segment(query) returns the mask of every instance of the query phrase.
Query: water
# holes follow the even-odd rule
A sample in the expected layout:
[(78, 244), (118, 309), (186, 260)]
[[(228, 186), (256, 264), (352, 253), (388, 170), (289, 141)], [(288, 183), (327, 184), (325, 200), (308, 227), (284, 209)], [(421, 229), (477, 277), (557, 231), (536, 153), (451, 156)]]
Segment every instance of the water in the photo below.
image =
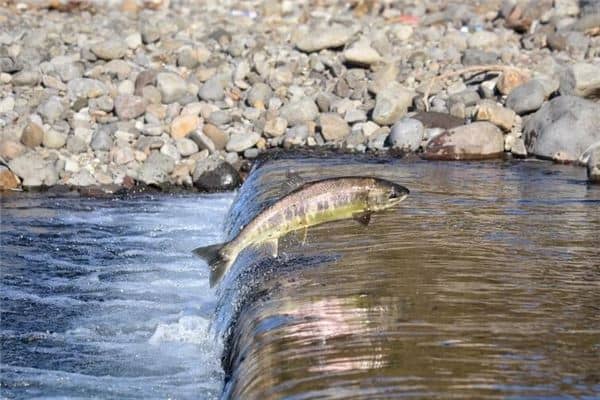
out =
[(206, 270), (189, 251), (195, 247), (221, 240), (223, 220), (233, 198), (232, 194), (211, 196), (143, 197), (126, 200), (93, 199), (22, 194), (3, 198), (1, 228), (1, 357), (0, 398), (137, 398), (210, 399), (220, 397), (223, 377), (220, 361), (222, 346), (209, 327), (215, 301), (214, 291), (209, 290)]
[(216, 321), (225, 339), (226, 397), (249, 399), (298, 399), (335, 398), (378, 399), (401, 398), (600, 398), (600, 188), (586, 184), (584, 169), (535, 161), (517, 162), (447, 163), (396, 161), (387, 164), (358, 162), (349, 158), (322, 159), (309, 157), (274, 160), (253, 172), (232, 209), (227, 225), (232, 233), (285, 191), (286, 170), (294, 170), (307, 180), (328, 176), (377, 175), (409, 186), (412, 194), (399, 207), (374, 215), (368, 228), (348, 219), (309, 229), (306, 245), (292, 234), (284, 242), (279, 259), (270, 260), (263, 255), (245, 252), (220, 291)]

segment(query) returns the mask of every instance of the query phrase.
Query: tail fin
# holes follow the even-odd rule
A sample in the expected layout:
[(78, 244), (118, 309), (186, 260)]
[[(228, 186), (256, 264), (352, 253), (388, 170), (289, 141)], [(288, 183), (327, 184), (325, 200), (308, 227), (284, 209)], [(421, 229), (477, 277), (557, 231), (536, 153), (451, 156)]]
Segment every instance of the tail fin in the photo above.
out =
[(226, 243), (221, 243), (219, 244), (211, 245), (203, 247), (199, 247), (193, 250), (194, 254), (206, 261), (210, 268), (210, 275), (209, 280), (211, 288), (215, 286), (219, 281), (230, 265), (230, 260), (226, 258), (222, 255), (221, 250)]

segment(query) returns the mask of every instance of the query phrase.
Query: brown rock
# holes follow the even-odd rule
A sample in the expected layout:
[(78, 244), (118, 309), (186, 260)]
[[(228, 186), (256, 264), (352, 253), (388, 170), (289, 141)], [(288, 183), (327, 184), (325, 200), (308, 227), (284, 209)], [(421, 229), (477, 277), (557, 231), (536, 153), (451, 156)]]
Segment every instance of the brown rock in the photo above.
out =
[(41, 145), (43, 141), (43, 134), (44, 136), (43, 128), (37, 124), (33, 122), (29, 122), (27, 126), (24, 129), (21, 138), (21, 142), (26, 146), (30, 148), (34, 148)]
[(11, 171), (6, 167), (0, 164), (0, 190), (10, 190), (18, 188), (20, 184), (19, 178)]
[(505, 131), (510, 131), (516, 119), (516, 113), (512, 110), (504, 107), (490, 100), (484, 100), (479, 105), (477, 109), (476, 119), (479, 121), (488, 121), (499, 127)]
[(499, 128), (488, 122), (477, 122), (460, 126), (444, 132), (430, 140), (427, 144), (422, 158), (436, 160), (476, 160), (496, 158), (501, 157), (504, 151), (504, 138), (502, 133)]
[(203, 133), (211, 139), (214, 144), (216, 149), (220, 150), (224, 149), (228, 140), (228, 135), (217, 127), (211, 124), (205, 124), (203, 127)]
[(171, 135), (174, 139), (180, 139), (185, 137), (191, 132), (198, 128), (200, 121), (198, 117), (194, 115), (180, 115), (174, 119), (171, 125), (170, 131)]
[(448, 114), (432, 111), (426, 112), (419, 112), (411, 118), (418, 120), (422, 123), (425, 128), (433, 128), (450, 129), (461, 126), (465, 123), (464, 119), (453, 116)]
[(0, 155), (4, 160), (9, 161), (19, 156), (25, 152), (26, 148), (20, 143), (13, 141), (8, 140), (0, 142)]
[(499, 92), (504, 95), (508, 95), (513, 89), (525, 83), (530, 80), (530, 76), (522, 71), (514, 70), (508, 70), (501, 74), (497, 82), (496, 86)]

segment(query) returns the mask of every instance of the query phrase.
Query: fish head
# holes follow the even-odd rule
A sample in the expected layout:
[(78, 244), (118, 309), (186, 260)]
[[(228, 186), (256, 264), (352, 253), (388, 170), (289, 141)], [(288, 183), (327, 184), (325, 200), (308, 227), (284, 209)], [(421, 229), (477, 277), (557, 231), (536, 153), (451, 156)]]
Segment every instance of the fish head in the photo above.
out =
[(369, 189), (368, 198), (369, 208), (374, 211), (388, 208), (403, 201), (407, 197), (410, 192), (406, 187), (387, 180), (380, 179), (376, 179), (374, 185)]

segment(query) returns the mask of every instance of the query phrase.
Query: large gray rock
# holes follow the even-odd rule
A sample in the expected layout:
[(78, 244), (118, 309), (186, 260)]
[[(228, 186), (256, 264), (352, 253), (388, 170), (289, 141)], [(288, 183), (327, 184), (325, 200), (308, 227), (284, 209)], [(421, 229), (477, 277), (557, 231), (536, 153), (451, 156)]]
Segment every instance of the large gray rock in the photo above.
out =
[(198, 162), (193, 174), (193, 181), (196, 188), (202, 191), (210, 192), (227, 191), (232, 190), (240, 186), (242, 181), (240, 176), (236, 169), (228, 163), (224, 161), (218, 161), (212, 158), (198, 161)]
[(287, 120), (289, 126), (291, 126), (308, 121), (312, 121), (316, 119), (319, 114), (318, 108), (315, 102), (309, 97), (305, 97), (293, 101), (283, 106), (280, 110), (280, 115)]
[(354, 29), (339, 25), (332, 25), (334, 26), (321, 27), (316, 29), (312, 29), (307, 27), (302, 27), (295, 35), (295, 44), (298, 49), (305, 52), (313, 52), (329, 48), (334, 48), (341, 47), (348, 43), (354, 34)]
[(160, 73), (156, 75), (157, 87), (161, 94), (161, 98), (162, 102), (167, 104), (175, 102), (183, 97), (187, 94), (187, 85), (185, 81), (179, 75), (172, 73), (164, 72), (166, 73)]
[(55, 161), (42, 158), (42, 156), (33, 152), (29, 152), (9, 161), (8, 166), (18, 177), (22, 179), (23, 186), (40, 186), (44, 185), (49, 186), (56, 184), (58, 180), (59, 169)]
[(138, 180), (146, 184), (161, 184), (167, 182), (169, 175), (173, 170), (175, 166), (175, 161), (170, 157), (158, 151), (153, 151), (143, 164), (138, 172)]
[(427, 159), (446, 160), (476, 160), (498, 158), (502, 156), (504, 151), (504, 138), (500, 129), (494, 125), (488, 122), (475, 122), (471, 124), (464, 125), (445, 131), (431, 139), (426, 145), (423, 157)]
[(577, 160), (583, 152), (600, 139), (600, 105), (588, 100), (573, 96), (560, 96), (544, 104), (525, 124), (524, 128), (525, 142), (529, 153), (542, 158), (551, 159), (556, 161), (569, 162)]
[(560, 78), (560, 93), (563, 95), (574, 95), (584, 97), (595, 98), (600, 97), (600, 66), (594, 64), (581, 62), (572, 65), (561, 71)]
[(523, 114), (538, 110), (545, 100), (545, 89), (543, 85), (536, 80), (533, 79), (517, 87), (511, 91), (506, 100), (506, 106), (518, 114)]
[(373, 121), (380, 125), (391, 125), (404, 116), (407, 112), (408, 107), (412, 104), (413, 96), (412, 92), (402, 87), (394, 81), (390, 85), (379, 92), (376, 97), (376, 103), (372, 115)]
[(392, 126), (388, 140), (389, 145), (393, 148), (408, 151), (415, 151), (419, 149), (424, 135), (424, 127), (420, 120), (410, 118), (406, 118), (397, 122)]

